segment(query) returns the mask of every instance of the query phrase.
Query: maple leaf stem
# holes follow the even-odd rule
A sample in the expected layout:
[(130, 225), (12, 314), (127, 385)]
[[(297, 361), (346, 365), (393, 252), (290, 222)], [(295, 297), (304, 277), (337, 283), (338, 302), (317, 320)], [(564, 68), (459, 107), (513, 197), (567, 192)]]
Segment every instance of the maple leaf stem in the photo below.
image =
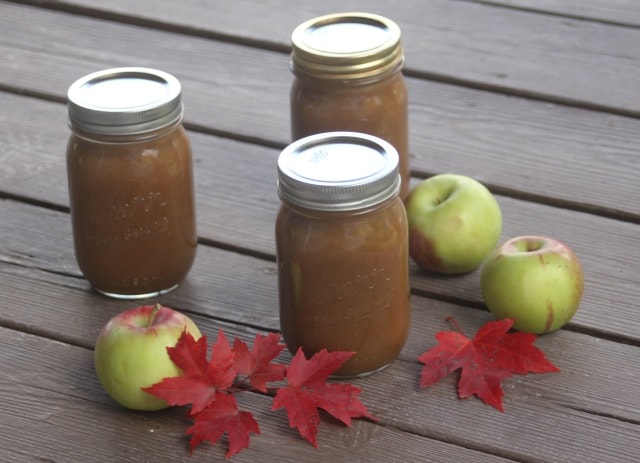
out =
[[(225, 392), (233, 394), (241, 392), (252, 392), (262, 394), (264, 394), (264, 392), (254, 387), (251, 383), (249, 376), (239, 376), (230, 387), (225, 390)], [(280, 387), (269, 387), (267, 391), (266, 395), (274, 395)]]
[(251, 387), (250, 378), (245, 376), (246, 377), (238, 377), (234, 382), (231, 387), (228, 388), (227, 392), (233, 393), (247, 391), (251, 391), (255, 390)]
[(463, 331), (459, 325), (456, 319), (452, 316), (448, 316), (446, 319), (446, 321), (450, 323), (458, 333), (464, 336), (465, 336), (464, 332)]

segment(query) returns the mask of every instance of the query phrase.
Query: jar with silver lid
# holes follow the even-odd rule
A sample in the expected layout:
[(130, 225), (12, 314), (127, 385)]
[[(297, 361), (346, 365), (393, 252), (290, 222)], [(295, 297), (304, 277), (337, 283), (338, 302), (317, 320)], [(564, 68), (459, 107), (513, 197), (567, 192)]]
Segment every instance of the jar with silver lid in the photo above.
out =
[(404, 206), (399, 196), (398, 154), (391, 144), (375, 136), (351, 132), (331, 132), (306, 137), (293, 143), (283, 150), (278, 159), (278, 190), (282, 204), (276, 223), (276, 237), (281, 331), (288, 348), (294, 353), (300, 348), (309, 356), (323, 349), (349, 351), (355, 353), (335, 374), (340, 377), (362, 376), (380, 370), (393, 361), (402, 349), (408, 333), (410, 318), (410, 303), (407, 220)]
[(96, 290), (110, 296), (120, 298), (143, 298), (165, 293), (175, 288), (190, 270), (195, 257), (197, 243), (191, 145), (182, 124), (183, 112), (180, 83), (173, 75), (153, 69), (129, 67), (104, 70), (87, 75), (71, 85), (68, 91), (68, 112), (71, 131), (67, 147), (67, 168), (71, 214), (76, 259), (82, 272)]

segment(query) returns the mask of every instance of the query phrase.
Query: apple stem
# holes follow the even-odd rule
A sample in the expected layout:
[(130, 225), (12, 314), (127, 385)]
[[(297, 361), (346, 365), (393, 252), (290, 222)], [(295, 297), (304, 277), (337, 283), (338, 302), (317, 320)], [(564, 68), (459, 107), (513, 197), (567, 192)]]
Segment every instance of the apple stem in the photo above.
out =
[(148, 327), (152, 326), (154, 323), (154, 321), (161, 307), (161, 306), (158, 302), (154, 307), (149, 318), (148, 323)]
[(448, 316), (446, 319), (446, 321), (450, 323), (458, 333), (464, 336), (465, 336), (463, 331), (456, 320), (453, 316)]

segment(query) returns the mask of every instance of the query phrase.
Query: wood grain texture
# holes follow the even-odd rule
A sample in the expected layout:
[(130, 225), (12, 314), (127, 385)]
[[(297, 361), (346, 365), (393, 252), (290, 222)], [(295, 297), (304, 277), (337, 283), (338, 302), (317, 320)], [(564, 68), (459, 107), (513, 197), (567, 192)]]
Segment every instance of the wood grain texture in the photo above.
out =
[(287, 0), (245, 1), (242, 9), (235, 8), (234, 0), (217, 1), (213, 6), (197, 0), (188, 0), (178, 3), (168, 1), (154, 2), (154, 8), (148, 8), (144, 3), (122, 0), (110, 2), (107, 9), (99, 0), (71, 2), (75, 7), (90, 8), (91, 14), (117, 15), (138, 22), (142, 20), (163, 28), (185, 28), (193, 33), (206, 34), (278, 47), (288, 47), (292, 30), (301, 22), (319, 15), (347, 10), (376, 12), (394, 19), (402, 29), (409, 71), (430, 77), (546, 99), (601, 108), (639, 116), (640, 99), (637, 90), (640, 86), (640, 29), (621, 27), (493, 6), (489, 4), (443, 0), (419, 1), (393, 0), (387, 1), (351, 0), (347, 8), (341, 0), (318, 2), (307, 0), (297, 2), (294, 9)]
[[(536, 343), (562, 371), (556, 374), (515, 376), (504, 381), (504, 414), (474, 398), (458, 400), (455, 373), (427, 389), (419, 388), (419, 354), (434, 346), (436, 332), (453, 328), (445, 319), (452, 315), (469, 337), (491, 317), (480, 298), (479, 270), (454, 278), (426, 274), (411, 263), (412, 320), (409, 338), (399, 358), (385, 371), (352, 382), (363, 388), (362, 399), (380, 422), (356, 421), (350, 429), (324, 419), (315, 450), (290, 428), (284, 413), (270, 411), (271, 397), (250, 393), (240, 396), (241, 406), (255, 414), (263, 432), (232, 461), (319, 461), (585, 463), (634, 463), (640, 460), (640, 314), (638, 307), (640, 247), (640, 52), (639, 3), (630, 1), (421, 0), (296, 2), (295, 6), (281, 0), (185, 1), (0, 0), (0, 363), (0, 461), (221, 461), (227, 444), (203, 445), (189, 458), (184, 409), (141, 414), (119, 408), (102, 389), (93, 371), (92, 349), (101, 326), (115, 314), (140, 303), (160, 302), (187, 313), (211, 340), (221, 330), (250, 342), (257, 332), (279, 330), (274, 223), (279, 204), (275, 186), (276, 157), (289, 140), (289, 34), (298, 23), (318, 14), (359, 8), (393, 17), (403, 29), (410, 100), (412, 184), (439, 172), (454, 172), (476, 177), (495, 192), (504, 216), (502, 239), (531, 233), (555, 236), (571, 246), (583, 262), (586, 290), (579, 312), (565, 329), (537, 338)], [(193, 144), (200, 242), (194, 268), (176, 291), (151, 301), (110, 300), (92, 291), (75, 263), (69, 217), (64, 153), (67, 137), (65, 95), (69, 84), (89, 71), (127, 65), (150, 66), (174, 73), (182, 82), (187, 126)], [(288, 362), (292, 355), (285, 350), (279, 360)]]
[[(508, 381), (518, 389), (511, 403), (519, 403), (523, 396), (529, 400), (539, 398), (587, 412), (603, 415), (612, 415), (631, 422), (640, 422), (640, 406), (635, 399), (640, 382), (640, 347), (600, 339), (587, 335), (563, 330), (540, 338), (537, 343), (564, 372), (558, 375), (534, 375)], [(274, 331), (279, 330), (276, 271), (274, 263), (200, 245), (195, 267), (181, 287), (174, 292), (157, 299), (161, 302), (190, 314), (207, 335), (214, 339), (220, 326), (227, 330), (233, 325), (244, 327), (240, 332), (237, 327), (232, 332), (251, 338), (252, 329)], [(132, 305), (132, 301), (115, 301), (91, 291), (86, 281), (74, 275), (64, 275), (14, 262), (14, 266), (3, 262), (0, 272), (6, 308), (0, 316), (0, 323), (86, 347), (92, 347), (100, 327), (113, 316)], [(410, 336), (401, 356), (402, 360), (416, 367), (418, 355), (435, 344), (435, 333), (453, 328), (444, 320), (449, 316), (455, 317), (469, 338), (485, 322), (492, 318), (487, 312), (414, 295), (412, 302), (412, 320)], [(8, 216), (19, 217), (26, 228), (31, 225), (24, 212), (21, 216), (14, 211)], [(65, 214), (58, 212), (58, 220), (47, 219), (50, 225), (68, 220)], [(16, 205), (35, 216), (40, 209), (32, 206)], [(56, 226), (49, 226), (51, 236), (60, 235)], [(407, 381), (405, 388), (413, 391), (414, 381)], [(376, 402), (383, 403), (391, 401), (391, 395)], [(375, 383), (377, 375), (371, 378), (371, 385)]]
[(635, 27), (640, 26), (640, 17), (635, 0), (511, 0), (468, 0), (474, 2), (495, 5), (568, 17)]
[[(89, 350), (0, 327), (0, 348), (3, 352), (0, 397), (5, 405), (0, 436), (0, 454), (10, 461), (51, 461), (82, 462), (102, 460), (125, 462), (144, 461), (188, 461), (201, 462), (222, 458), (226, 452), (226, 439), (214, 446), (204, 443), (188, 458), (188, 437), (183, 435), (189, 423), (184, 417), (184, 410), (174, 409), (151, 413), (127, 411), (114, 403), (106, 396), (93, 372), (93, 352)], [(324, 419), (318, 436), (319, 449), (315, 449), (290, 429), (284, 413), (270, 411), (271, 400), (267, 397), (247, 392), (239, 398), (239, 406), (253, 414), (261, 427), (261, 435), (251, 436), (251, 446), (232, 459), (239, 462), (276, 461), (286, 462), (301, 461), (333, 462), (337, 457), (344, 462), (366, 461), (374, 456), (385, 461), (418, 461), (426, 453), (433, 462), (449, 462), (450, 458), (483, 462), (506, 461), (484, 453), (364, 421), (357, 421), (348, 429), (337, 423)]]
[[(640, 259), (640, 236), (637, 224), (608, 219), (584, 213), (498, 196), (504, 220), (502, 240), (523, 234), (536, 234), (552, 236), (569, 244), (580, 257), (585, 268), (586, 293), (581, 308), (573, 322), (580, 326), (610, 334), (616, 333), (637, 340), (639, 335), (633, 327), (640, 319), (635, 302), (638, 281), (637, 264)], [(275, 164), (279, 150), (196, 133), (191, 137), (194, 144), (198, 227), (202, 239), (229, 247), (248, 250), (267, 256), (275, 256), (274, 224), (279, 202), (275, 188)], [(66, 131), (59, 127), (48, 134), (57, 133), (57, 149), (53, 151), (47, 137), (30, 138), (27, 144), (15, 143), (16, 149), (5, 150), (5, 163), (14, 175), (3, 179), (0, 189), (19, 196), (29, 197), (34, 191), (37, 200), (48, 201), (54, 198), (62, 205), (67, 205), (66, 178), (63, 155)], [(414, 288), (423, 293), (469, 301), (480, 304), (478, 272), (455, 279), (443, 279), (422, 275), (414, 269)], [(64, 113), (61, 105), (31, 101), (38, 103), (31, 113), (42, 114), (41, 106), (62, 118)], [(7, 139), (11, 142), (9, 134), (24, 132), (20, 127), (6, 126)], [(612, 306), (615, 317), (602, 318), (601, 311)], [(620, 191), (620, 195), (631, 203), (635, 202), (632, 193)], [(46, 130), (46, 118), (35, 122)], [(28, 125), (27, 113), (19, 120)], [(617, 275), (612, 284), (605, 276)], [(64, 232), (69, 236), (69, 228), (66, 224)], [(38, 133), (33, 126), (29, 133)], [(26, 163), (29, 156), (35, 157)], [(19, 175), (21, 169), (26, 173)]]
[[(561, 374), (535, 375), (505, 380), (505, 415), (489, 408), (476, 399), (458, 400), (455, 396), (455, 374), (425, 391), (416, 387), (421, 366), (414, 360), (419, 353), (433, 346), (436, 331), (449, 328), (443, 319), (451, 314), (461, 320), (463, 329), (472, 332), (490, 317), (479, 310), (464, 314), (466, 309), (426, 299), (413, 300), (414, 318), (410, 339), (400, 359), (386, 370), (372, 377), (353, 382), (364, 389), (363, 398), (390, 436), (380, 436), (385, 442), (401, 431), (410, 433), (412, 442), (419, 435), (519, 460), (527, 456), (545, 461), (562, 461), (577, 462), (586, 457), (609, 458), (613, 461), (633, 462), (640, 454), (623, 446), (625, 442), (634, 438), (640, 412), (634, 400), (640, 380), (637, 348), (604, 341), (594, 347), (592, 337), (563, 331), (541, 339), (537, 343), (562, 370)], [(116, 412), (119, 417), (126, 412), (114, 408), (89, 372), (92, 368), (90, 355), (83, 353), (83, 365), (74, 366), (70, 346), (58, 342), (65, 365), (39, 383), (35, 371), (52, 371), (51, 367), (37, 367), (30, 361), (26, 375), (39, 389), (25, 396), (18, 367), (26, 358), (40, 359), (55, 366), (61, 362), (51, 347), (40, 348), (48, 353), (31, 351), (22, 332), (19, 352), (2, 358), (11, 368), (3, 373), (12, 378), (7, 404), (36, 413), (56, 416), (38, 426), (54, 425), (61, 432), (70, 432), (71, 423), (65, 424), (65, 416), (82, 416), (83, 405), (67, 405), (68, 398), (80, 393), (82, 399), (94, 402), (100, 397), (100, 421), (109, 429), (118, 420), (110, 421), (110, 415)], [(355, 428), (344, 434), (340, 427), (331, 427), (320, 434), (321, 442), (330, 442), (326, 451), (328, 457), (344, 450), (343, 445), (349, 445), (349, 455), (344, 461), (354, 461), (381, 451), (369, 440), (383, 431), (358, 423)], [(98, 312), (102, 297), (82, 289), (68, 287), (65, 292), (66, 307), (59, 307), (55, 300), (30, 292), (28, 297), (32, 303), (39, 302), (40, 310), (57, 310), (61, 320), (82, 320), (85, 315)], [(209, 312), (207, 307), (192, 305), (194, 319), (212, 340), (218, 328), (222, 328), (231, 336), (238, 335), (250, 341), (251, 331), (232, 329), (238, 321), (212, 322), (202, 318), (200, 311)], [(179, 426), (185, 426), (176, 414), (161, 429), (167, 451), (179, 451)], [(391, 449), (400, 460), (411, 461), (423, 449), (419, 440), (403, 451), (400, 442), (405, 439), (398, 436), (398, 444)], [(83, 337), (81, 344), (90, 344), (93, 338), (83, 323), (54, 327), (59, 336), (72, 331)], [(2, 288), (6, 294), (26, 293), (29, 286), (47, 288), (42, 282), (31, 283)], [(292, 436), (279, 420), (262, 418), (271, 428), (277, 423), (283, 440)], [(159, 451), (145, 438), (142, 449), (148, 454)], [(40, 313), (40, 319), (32, 315), (31, 323), (42, 325), (50, 322)], [(118, 312), (116, 308), (102, 307), (103, 318)], [(152, 416), (144, 416), (151, 430), (158, 426)], [(142, 421), (135, 421), (127, 425), (141, 432)], [(39, 401), (47, 399), (54, 404), (52, 412)], [(92, 424), (84, 429), (89, 435), (96, 434)], [(517, 439), (513, 433), (516, 428), (527, 440)], [(35, 404), (22, 405), (33, 397), (39, 397)], [(89, 379), (69, 373), (77, 369)], [(270, 440), (267, 448), (284, 445)], [(37, 336), (35, 344), (51, 342)], [(65, 391), (67, 399), (59, 400), (60, 391)], [(597, 440), (600, 435), (607, 435), (604, 443)], [(262, 448), (253, 446), (249, 456)], [(43, 428), (44, 435), (51, 437), (51, 431)], [(86, 326), (98, 326), (95, 320)], [(92, 448), (100, 450), (100, 446), (92, 443)], [(15, 314), (25, 319), (29, 314)], [(177, 292), (174, 303), (181, 299)]]
[[(418, 79), (409, 78), (411, 163), (414, 173), (421, 177), (440, 172), (456, 172), (470, 175), (509, 195), (634, 221), (640, 223), (640, 186), (635, 177), (640, 168), (640, 120), (626, 117), (538, 102)], [(279, 147), (289, 142), (288, 90), (291, 80), (287, 55), (194, 37), (187, 38), (171, 33), (144, 29), (30, 8), (0, 5), (11, 14), (0, 15), (0, 27), (10, 34), (0, 39), (0, 85), (31, 94), (45, 94), (63, 101), (68, 85), (82, 75), (100, 68), (137, 64), (162, 68), (175, 73), (183, 82), (187, 124), (195, 130), (258, 141), (262, 144)], [(24, 176), (6, 177), (19, 179), (43, 170), (64, 151), (67, 134), (65, 109), (39, 106), (40, 101), (34, 99), (35, 108), (10, 94), (0, 94), (0, 100), (13, 108), (2, 137), (13, 147), (3, 156), (14, 156), (19, 161), (47, 151), (51, 153), (43, 164), (12, 167)], [(32, 33), (21, 25), (27, 21), (38, 26)], [(159, 54), (157, 43), (164, 43), (167, 49)], [(43, 151), (37, 143), (45, 143), (48, 147)], [(21, 136), (31, 130), (29, 138)]]

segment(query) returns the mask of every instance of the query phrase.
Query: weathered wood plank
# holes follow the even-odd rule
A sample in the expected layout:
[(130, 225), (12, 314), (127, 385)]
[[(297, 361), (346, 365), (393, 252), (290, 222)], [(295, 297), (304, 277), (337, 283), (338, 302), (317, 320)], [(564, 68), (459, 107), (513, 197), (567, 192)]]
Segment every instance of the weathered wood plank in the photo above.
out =
[[(540, 103), (410, 78), (410, 91), (415, 96), (411, 108), (411, 145), (413, 170), (419, 176), (448, 171), (471, 175), (511, 195), (531, 197), (543, 202), (595, 212), (638, 222), (640, 218), (640, 186), (635, 177), (640, 168), (640, 120)], [(205, 83), (193, 74), (201, 67), (201, 59), (196, 52), (176, 70), (183, 81), (188, 122), (199, 129), (255, 139), (280, 146), (288, 141), (288, 88), (289, 78), (285, 56), (261, 51), (255, 58), (264, 61), (266, 88), (261, 100), (255, 99), (253, 89), (259, 86), (261, 78), (248, 68), (221, 67), (220, 75)], [(62, 159), (67, 136), (65, 109), (41, 105), (36, 101), (20, 99), (10, 94), (0, 93), (2, 104), (12, 108), (5, 117), (2, 137), (11, 148), (2, 156), (15, 158), (20, 167), (11, 167), (20, 176), (5, 175), (20, 186), (21, 179), (47, 169), (55, 159)], [(0, 78), (6, 86), (16, 85), (26, 92), (48, 93), (62, 100), (70, 82), (85, 72), (101, 67), (132, 64), (121, 58), (124, 48), (114, 50), (113, 61), (70, 62), (63, 56), (53, 58), (47, 50), (37, 54), (23, 48), (4, 49), (0, 44), (0, 65), (4, 66)], [(249, 49), (221, 44), (224, 49), (215, 55), (226, 62), (233, 50), (236, 60)], [(126, 27), (121, 30), (103, 31), (102, 40), (114, 34), (134, 41), (135, 29)], [(39, 155), (43, 148), (52, 155), (34, 166), (25, 161)], [(159, 56), (156, 61), (139, 56), (139, 64), (162, 67), (164, 62)], [(149, 41), (156, 43), (169, 34), (150, 32)], [(200, 39), (192, 39), (203, 53), (210, 42)], [(58, 37), (41, 37), (41, 41), (59, 40)], [(148, 49), (148, 56), (153, 56), (155, 45)], [(44, 186), (34, 185), (34, 191)]]
[[(572, 408), (640, 424), (640, 405), (636, 399), (640, 381), (640, 347), (610, 341), (583, 334), (563, 330), (540, 338), (537, 343), (563, 371), (557, 375), (535, 375), (509, 380), (507, 408), (522, 401), (536, 408), (538, 400), (549, 401), (563, 408)], [(200, 246), (194, 268), (180, 289), (156, 300), (192, 315), (203, 331), (213, 338), (220, 326), (227, 330), (231, 324), (271, 331), (279, 329), (275, 263), (205, 246)], [(103, 324), (114, 315), (138, 303), (109, 299), (92, 292), (85, 281), (74, 275), (54, 273), (52, 268), (42, 270), (27, 266), (27, 261), (8, 263), (3, 253), (0, 267), (0, 293), (4, 295), (0, 324), (90, 348)], [(435, 332), (452, 329), (444, 319), (453, 315), (469, 337), (477, 328), (492, 317), (488, 312), (416, 296), (412, 300), (413, 315), (409, 339), (401, 355), (402, 360), (417, 367), (417, 356), (435, 344)], [(8, 215), (28, 229), (40, 214), (39, 208), (17, 204), (18, 209), (29, 211), (32, 218), (15, 210)], [(18, 232), (11, 235), (12, 247), (0, 242), (4, 253), (24, 254), (26, 239), (20, 240)], [(45, 217), (52, 236), (61, 236), (60, 223), (67, 220), (64, 213)], [(455, 392), (449, 382), (437, 388), (436, 396), (448, 401)], [(251, 329), (235, 327), (234, 332), (246, 338), (252, 337)], [(0, 236), (7, 236), (7, 229), (16, 229), (15, 223), (0, 230)], [(393, 391), (388, 391), (389, 397), (379, 399), (393, 402)], [(65, 247), (69, 237), (58, 241), (58, 246)], [(407, 382), (404, 387), (413, 390), (414, 380)], [(632, 321), (628, 324), (634, 328), (640, 325), (639, 321)], [(615, 306), (607, 314), (615, 317)], [(73, 259), (69, 251), (66, 259)]]
[(632, 0), (512, 0), (469, 0), (481, 3), (499, 5), (533, 11), (566, 16), (575, 18), (606, 22), (635, 27), (640, 26), (640, 9), (637, 2)]
[[(498, 196), (504, 218), (503, 239), (524, 234), (539, 234), (552, 236), (567, 242), (583, 260), (586, 277), (586, 294), (581, 308), (573, 321), (580, 327), (599, 330), (613, 336), (615, 332), (636, 340), (640, 336), (633, 327), (640, 317), (636, 309), (637, 263), (640, 259), (639, 225)], [(199, 134), (193, 134), (199, 234), (204, 239), (273, 256), (275, 247), (273, 229), (278, 203), (274, 182), (278, 150)], [(42, 131), (50, 136), (30, 138), (26, 134), (39, 134), (35, 127), (7, 131), (5, 137), (16, 148), (5, 151), (3, 163), (8, 167), (0, 185), (1, 190), (28, 198), (33, 190), (39, 200), (57, 200), (63, 205), (67, 205), (64, 157), (60, 152), (51, 150), (53, 140), (57, 140), (59, 150), (63, 151), (67, 131), (60, 127), (49, 132), (46, 116), (41, 122)], [(445, 279), (424, 275), (414, 269), (413, 287), (420, 292), (481, 303), (477, 272), (458, 278)], [(24, 107), (33, 101), (61, 119), (65, 109), (60, 105), (8, 95), (8, 100), (26, 101)], [(609, 320), (600, 316), (602, 307), (609, 307), (612, 315)], [(621, 192), (622, 197), (633, 204), (634, 199), (630, 192)], [(23, 112), (19, 123), (29, 124), (28, 114)], [(13, 142), (12, 134), (21, 133), (18, 142)], [(31, 114), (42, 115), (41, 111), (32, 109)], [(22, 107), (16, 103), (16, 116)], [(611, 281), (610, 275), (616, 275), (615, 281)]]
[(413, 380), (420, 371), (419, 367), (396, 361), (393, 367), (380, 373), (380, 378), (372, 377), (359, 383), (366, 392), (368, 383), (378, 390), (385, 389), (395, 400), (384, 404), (384, 410), (377, 411), (388, 423), (413, 431), (420, 429), (436, 438), (447, 436), (454, 432), (461, 440), (457, 442), (464, 447), (480, 448), (498, 455), (520, 461), (566, 462), (603, 461), (636, 462), (640, 457), (640, 449), (636, 444), (640, 438), (638, 424), (593, 414), (545, 401), (534, 395), (521, 394), (519, 387), (508, 382), (506, 386), (505, 414), (501, 414), (478, 401), (456, 400), (455, 375), (448, 379), (446, 389), (431, 389), (406, 395), (396, 392), (404, 385)]
[[(500, 196), (499, 200), (504, 213), (504, 227), (503, 238), (532, 233), (554, 236), (565, 241), (577, 251), (585, 265), (587, 288), (583, 305), (575, 320), (580, 326), (588, 326), (612, 334), (619, 330), (637, 340), (638, 336), (630, 326), (640, 316), (635, 308), (635, 297), (640, 246), (636, 225), (551, 207), (545, 207)], [(273, 226), (278, 205), (274, 184), (275, 162), (278, 150), (193, 133), (199, 231), (202, 238), (269, 255), (274, 253)], [(1, 95), (14, 109), (13, 116), (0, 125), (0, 138), (6, 148), (2, 153), (3, 171), (0, 188), (8, 193), (63, 205), (68, 205), (63, 151), (66, 140), (66, 127), (51, 125), (50, 120), (63, 120), (65, 111), (62, 105), (6, 94)], [(480, 302), (477, 273), (454, 279), (427, 278), (414, 269), (414, 286), (418, 291)], [(639, 202), (632, 191), (620, 192), (620, 198), (630, 204)], [(600, 317), (601, 307), (611, 307), (615, 315), (609, 320)], [(614, 284), (609, 283), (609, 275), (617, 275)], [(629, 176), (633, 175), (634, 169), (628, 168)]]
[[(639, 115), (640, 59), (640, 30), (523, 11), (474, 2), (456, 2), (437, 0), (428, 2), (399, 0), (379, 2), (353, 0), (348, 9), (370, 11), (388, 16), (397, 21), (402, 28), (407, 57), (407, 67), (410, 71), (431, 77), (571, 103), (589, 105)], [(74, 2), (74, 8), (93, 8), (102, 13), (115, 14), (151, 21), (161, 27), (182, 27), (197, 33), (208, 33), (273, 44), (280, 47), (288, 47), (291, 30), (300, 22), (324, 13), (345, 10), (342, 0), (299, 1), (293, 9), (287, 1), (247, 1), (242, 9), (236, 8), (233, 0), (217, 1), (214, 7), (206, 8), (197, 0), (155, 2), (152, 9), (146, 2), (114, 1), (106, 5), (98, 0)], [(247, 10), (260, 21), (252, 21), (246, 14)], [(637, 4), (628, 8), (639, 14)]]
[[(0, 201), (2, 220), (0, 224), (0, 255), (2, 282), (0, 293), (10, 299), (1, 316), (4, 324), (18, 323), (19, 327), (26, 326), (46, 336), (85, 346), (91, 346), (101, 326), (114, 315), (135, 303), (131, 301), (120, 301), (103, 297), (93, 292), (75, 264), (68, 215), (23, 205), (9, 201)], [(276, 263), (206, 246), (199, 246), (194, 266), (188, 277), (176, 291), (162, 298), (167, 304), (192, 311), (191, 307), (199, 308), (202, 314), (247, 325), (263, 327), (274, 331), (279, 328), (276, 285)], [(38, 269), (32, 281), (23, 277), (31, 273), (31, 269)], [(65, 315), (49, 319), (48, 314), (52, 311)], [(68, 295), (79, 291), (78, 298), (70, 301)], [(68, 326), (68, 320), (74, 320), (72, 331)], [(39, 299), (47, 308), (32, 302)]]
[[(537, 343), (562, 370), (560, 374), (517, 376), (504, 381), (506, 414), (499, 413), (475, 399), (457, 400), (454, 375), (426, 390), (418, 389), (418, 354), (435, 344), (435, 332), (450, 328), (444, 318), (453, 314), (468, 336), (492, 316), (482, 309), (477, 271), (454, 279), (423, 274), (412, 264), (413, 316), (410, 337), (399, 359), (381, 374), (355, 381), (364, 389), (362, 398), (380, 420), (378, 424), (357, 421), (349, 431), (330, 421), (321, 427), (317, 451), (291, 431), (283, 414), (271, 413), (268, 396), (244, 395), (241, 404), (256, 414), (264, 432), (235, 461), (404, 461), (635, 462), (640, 460), (640, 355), (640, 314), (636, 311), (640, 246), (640, 185), (635, 178), (640, 170), (637, 27), (618, 27), (616, 19), (574, 20), (560, 10), (574, 8), (576, 2), (540, 2), (543, 14), (532, 12), (528, 0), (496, 0), (499, 6), (480, 1), (387, 2), (383, 5), (357, 0), (355, 4), (397, 18), (404, 29), (409, 61), (414, 182), (435, 172), (456, 171), (477, 177), (498, 192), (505, 219), (503, 238), (525, 233), (551, 234), (569, 243), (583, 260), (587, 281), (584, 303), (570, 327), (540, 338)], [(211, 338), (220, 329), (248, 340), (258, 331), (278, 329), (273, 223), (278, 205), (274, 184), (277, 149), (288, 141), (288, 84), (287, 47), (289, 30), (301, 20), (343, 4), (302, 2), (293, 9), (279, 1), (246, 1), (239, 15), (237, 3), (223, 0), (204, 10), (200, 2), (114, 2), (110, 4), (25, 0), (39, 8), (0, 1), (0, 90), (0, 164), (0, 315), (0, 398), (4, 406), (0, 421), (0, 455), (14, 461), (136, 461), (144, 459), (181, 461), (189, 457), (182, 410), (136, 414), (119, 408), (104, 394), (93, 373), (91, 349), (99, 328), (114, 314), (136, 303), (107, 299), (91, 291), (74, 264), (65, 187), (64, 148), (66, 138), (64, 94), (69, 83), (89, 70), (120, 65), (147, 65), (172, 71), (183, 81), (190, 131), (194, 144), (201, 244), (193, 271), (178, 290), (158, 300), (187, 312)], [(498, 94), (513, 93), (631, 115), (625, 117)], [(194, 462), (222, 458), (224, 446), (203, 446), (193, 455)], [(603, 0), (587, 0), (585, 16), (593, 14)], [(97, 8), (108, 21), (91, 19)], [(69, 9), (80, 15), (51, 11)]]
[[(0, 375), (0, 398), (4, 404), (0, 427), (0, 453), (10, 461), (29, 462), (36, 460), (73, 462), (146, 461), (209, 461), (213, 458), (222, 458), (226, 451), (226, 440), (216, 445), (203, 444), (189, 457), (187, 437), (183, 435), (189, 424), (183, 417), (184, 411), (177, 409), (151, 413), (132, 412), (117, 406), (106, 395), (94, 375), (92, 351), (0, 327), (0, 346), (2, 371)], [(250, 447), (234, 457), (234, 461), (246, 462), (265, 461), (291, 462), (306, 461), (331, 462), (338, 460), (346, 462), (368, 461), (373, 457), (389, 461), (418, 461), (426, 454), (435, 462), (450, 462), (452, 457), (464, 461), (506, 461), (480, 452), (364, 421), (355, 421), (350, 429), (327, 420), (321, 424), (318, 437), (319, 449), (315, 449), (290, 429), (284, 413), (270, 411), (270, 398), (255, 394), (244, 394), (239, 399), (240, 407), (253, 413), (261, 428), (261, 435), (251, 436)]]
[[(640, 449), (624, 445), (640, 438), (640, 410), (635, 399), (640, 382), (638, 348), (602, 340), (596, 341), (588, 336), (562, 331), (540, 339), (537, 343), (563, 371), (559, 374), (535, 375), (505, 380), (505, 411), (503, 415), (475, 399), (461, 400), (456, 399), (455, 375), (424, 391), (416, 387), (421, 366), (415, 362), (415, 355), (433, 346), (435, 331), (449, 328), (444, 321), (445, 316), (454, 315), (469, 334), (491, 316), (483, 312), (425, 299), (414, 302), (414, 321), (410, 340), (400, 359), (382, 373), (353, 382), (363, 388), (362, 399), (379, 419), (381, 424), (392, 436), (380, 436), (380, 430), (360, 423), (356, 429), (341, 437), (342, 428), (331, 426), (320, 434), (321, 443), (328, 442), (326, 458), (356, 442), (348, 456), (364, 457), (369, 452), (379, 450), (369, 440), (371, 436), (379, 436), (379, 445), (388, 445), (405, 461), (414, 457), (403, 452), (424, 452), (424, 445), (418, 442), (401, 451), (402, 436), (394, 443), (396, 430), (412, 433), (411, 440), (423, 436), (520, 461), (578, 462), (588, 458), (613, 462), (635, 462), (640, 455)], [(25, 384), (38, 384), (37, 392), (28, 392), (28, 397), (39, 397), (31, 408), (44, 398), (55, 411), (27, 408), (30, 412), (53, 416), (39, 426), (57, 426), (59, 432), (67, 432), (65, 420), (77, 425), (77, 415), (84, 416), (84, 404), (66, 406), (65, 403), (79, 394), (81, 399), (99, 404), (100, 420), (108, 431), (128, 413), (113, 408), (93, 376), (90, 353), (82, 353), (82, 365), (76, 365), (69, 345), (38, 338), (45, 346), (35, 351), (24, 340), (28, 335), (19, 333), (21, 349), (2, 348), (3, 374), (9, 375), (15, 387), (9, 388), (10, 397), (3, 403), (16, 404), (24, 416), (22, 401), (12, 396), (24, 393)], [(175, 415), (157, 420), (155, 415), (148, 414), (142, 421), (125, 421), (135, 435), (147, 429), (158, 429), (166, 439), (164, 450), (171, 454), (170, 444), (184, 442), (179, 436), (179, 426), (185, 426)], [(275, 444), (268, 436), (267, 446), (299, 446), (299, 442), (286, 443), (294, 433), (286, 430), (286, 421), (260, 415), (258, 419), (269, 427), (269, 437), (277, 431)], [(194, 318), (211, 339), (220, 326), (232, 337), (239, 331), (225, 323), (209, 323), (197, 313)], [(75, 307), (75, 311), (91, 309), (78, 302), (86, 296), (80, 291), (69, 288), (66, 294), (67, 307)], [(50, 371), (43, 383), (39, 385), (35, 371)], [(67, 331), (73, 329), (88, 342), (92, 338), (78, 327), (67, 327)], [(38, 360), (64, 366), (55, 369), (37, 364)], [(242, 329), (238, 333), (245, 339), (250, 338), (250, 332)], [(65, 361), (58, 360), (57, 348), (63, 349)], [(260, 447), (256, 449), (269, 455), (274, 449)], [(30, 299), (32, 304), (42, 297), (31, 294)], [(367, 436), (365, 445), (359, 439), (360, 432)], [(14, 373), (23, 364), (27, 372)], [(61, 403), (59, 396), (63, 391), (66, 397)], [(13, 356), (31, 360), (21, 362)], [(94, 425), (89, 419), (89, 434)], [(59, 317), (69, 320), (63, 311)], [(268, 409), (261, 401), (261, 411)], [(54, 432), (56, 440), (64, 437)], [(46, 288), (41, 281), (35, 286)]]

